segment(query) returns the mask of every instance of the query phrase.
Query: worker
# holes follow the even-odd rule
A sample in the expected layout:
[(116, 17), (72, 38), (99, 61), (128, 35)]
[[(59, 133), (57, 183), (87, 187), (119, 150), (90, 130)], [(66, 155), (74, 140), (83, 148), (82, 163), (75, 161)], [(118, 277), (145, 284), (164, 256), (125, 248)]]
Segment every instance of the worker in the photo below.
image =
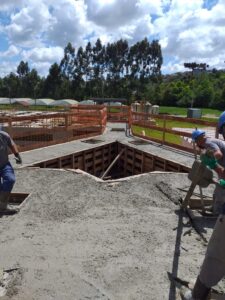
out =
[(224, 141), (225, 139), (225, 125), (224, 127), (225, 123), (225, 110), (220, 116), (218, 122), (218, 127), (217, 125), (218, 129), (218, 133), (221, 134), (222, 134)]
[(22, 160), (16, 145), (12, 139), (9, 134), (1, 130), (0, 131), (0, 213), (15, 213), (16, 211), (8, 209), (7, 207), (11, 191), (14, 185), (15, 181), (15, 177), (14, 170), (10, 162), (9, 163), (8, 150), (9, 148), (15, 156), (16, 163), (21, 164)]
[[(207, 137), (205, 131), (197, 129), (192, 132), (192, 139), (197, 145), (201, 149), (205, 149), (205, 153), (200, 156), (202, 163), (206, 165), (212, 169), (215, 170), (218, 175), (219, 179), (225, 179), (225, 142), (221, 140)], [(222, 206), (225, 201), (225, 190), (221, 185), (216, 185), (216, 187), (213, 196), (213, 210), (214, 214), (219, 214)]]
[[(215, 208), (219, 214), (218, 218), (208, 245), (206, 253), (201, 269), (194, 286), (193, 291), (189, 290), (182, 295), (184, 300), (204, 300), (208, 299), (211, 289), (214, 286), (225, 276), (225, 240), (224, 236), (225, 228), (225, 201), (223, 200), (225, 193), (225, 188), (223, 188), (219, 185), (217, 185), (215, 194), (217, 203)], [(192, 132), (192, 140), (197, 144), (200, 149), (204, 149), (207, 151), (201, 157), (202, 163), (215, 170), (220, 178), (224, 179), (225, 170), (225, 142), (207, 137), (204, 131), (199, 129), (197, 129)]]
[(184, 292), (183, 296), (183, 300), (207, 300), (210, 293), (212, 287), (218, 284), (221, 279), (225, 277), (225, 239), (224, 235), (225, 229), (225, 204), (218, 218), (211, 237), (208, 244), (206, 253), (201, 269), (194, 286), (193, 290), (188, 290)]

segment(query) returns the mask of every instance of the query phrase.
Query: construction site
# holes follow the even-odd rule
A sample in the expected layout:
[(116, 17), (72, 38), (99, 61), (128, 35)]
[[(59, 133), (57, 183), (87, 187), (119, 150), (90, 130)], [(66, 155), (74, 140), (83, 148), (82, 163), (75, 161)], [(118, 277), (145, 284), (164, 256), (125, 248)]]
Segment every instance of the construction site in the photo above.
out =
[[(194, 162), (198, 158), (199, 152), (189, 140), (191, 136), (190, 130), (168, 128), (167, 123), (174, 120), (191, 124), (190, 128), (201, 127), (207, 128), (217, 136), (216, 123), (192, 119), (134, 111), (128, 106), (114, 107), (112, 111), (103, 105), (77, 105), (64, 112), (50, 112), (30, 114), (16, 114), (5, 113), (0, 118), (3, 130), (9, 133), (19, 148), (23, 161), (21, 166), (16, 165), (12, 154), (9, 159), (15, 169), (16, 181), (10, 200), (11, 205), (19, 208), (19, 212), (11, 216), (3, 215), (0, 219), (0, 241), (1, 245), (0, 266), (0, 299), (27, 300), (82, 300), (86, 299), (119, 300), (180, 300), (180, 287), (196, 279), (205, 255), (207, 245), (215, 224), (216, 218), (206, 214), (207, 207), (212, 204), (213, 184), (209, 184), (203, 189), (189, 175)], [(215, 288), (211, 299), (224, 299), (225, 284), (222, 280)], [(161, 139), (147, 137), (146, 130), (156, 131), (160, 133)], [(166, 138), (172, 134), (179, 136), (179, 143), (173, 143)], [(134, 131), (137, 127), (141, 128), (140, 132)]]

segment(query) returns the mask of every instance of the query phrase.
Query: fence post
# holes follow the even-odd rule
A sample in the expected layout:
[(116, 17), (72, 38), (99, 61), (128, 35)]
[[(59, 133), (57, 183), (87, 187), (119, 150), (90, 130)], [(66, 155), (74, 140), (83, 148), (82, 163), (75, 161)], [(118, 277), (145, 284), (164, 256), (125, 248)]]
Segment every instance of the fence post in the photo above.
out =
[(166, 118), (164, 113), (163, 118), (163, 134), (162, 141), (162, 145), (164, 145), (165, 141), (165, 136), (166, 122)]

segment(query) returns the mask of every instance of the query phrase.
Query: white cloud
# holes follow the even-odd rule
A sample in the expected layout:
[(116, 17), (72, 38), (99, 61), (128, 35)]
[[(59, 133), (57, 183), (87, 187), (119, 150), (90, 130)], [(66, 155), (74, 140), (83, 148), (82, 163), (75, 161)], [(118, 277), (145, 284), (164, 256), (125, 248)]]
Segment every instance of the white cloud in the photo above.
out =
[(31, 68), (35, 68), (38, 72), (40, 75), (45, 76), (48, 74), (48, 71), (51, 65), (56, 62), (56, 63), (60, 63), (61, 59), (63, 58), (64, 52), (63, 48), (59, 47), (50, 47), (46, 48), (42, 47), (44, 48), (36, 48), (29, 50), (25, 50), (23, 51), (21, 56), (22, 60), (27, 61), (28, 61)]
[[(203, 1), (199, 0), (187, 1), (184, 2), (177, 0), (172, 2), (170, 9), (164, 16), (155, 21), (155, 31), (159, 36), (162, 43), (163, 53), (164, 57), (169, 56), (178, 58), (181, 66), (185, 62), (193, 61), (200, 62), (207, 62), (211, 67), (215, 67), (215, 60), (211, 60), (211, 58), (217, 56), (222, 52), (224, 56), (225, 42), (225, 34), (224, 29), (225, 19), (224, 15), (225, 9), (225, 3), (220, 2), (210, 10), (203, 8)], [(168, 65), (166, 69), (171, 70), (171, 65)], [(219, 62), (222, 67), (222, 60)]]
[(167, 64), (162, 66), (162, 73), (173, 74), (171, 73), (181, 72), (185, 71), (185, 69), (183, 65), (184, 64), (182, 64), (178, 62), (177, 62), (172, 61)]
[(6, 31), (11, 42), (21, 46), (33, 46), (41, 44), (41, 37), (43, 33), (48, 27), (51, 17), (48, 10), (48, 7), (44, 4), (40, 2), (33, 1), (30, 6), (26, 6), (22, 8), (19, 12), (13, 13), (11, 15), (11, 23), (5, 27)]
[(49, 72), (49, 68), (51, 67), (52, 63), (45, 61), (47, 62), (41, 62), (35, 61), (37, 62), (33, 62), (31, 65), (31, 69), (32, 68), (36, 69), (39, 75), (41, 76), (45, 76), (45, 77), (47, 76)]
[[(14, 56), (14, 66), (19, 64), (15, 62), (15, 56), (21, 55), (21, 59), (28, 61), (31, 67), (36, 67), (41, 74), (45, 74), (52, 63), (61, 61), (63, 54), (63, 49), (70, 41), (77, 50), (80, 45), (84, 47), (89, 39), (94, 44), (99, 37), (103, 43), (113, 42), (121, 38), (127, 39), (130, 44), (134, 43), (146, 37), (150, 40), (157, 38), (161, 41), (164, 59), (167, 63), (169, 56), (170, 62), (163, 65), (163, 72), (173, 72), (177, 70), (182, 70), (183, 63), (189, 61), (206, 62), (213, 67), (223, 67), (225, 54), (225, 1), (221, 0), (208, 10), (204, 5), (204, 0), (95, 0), (0, 0), (0, 10), (5, 12), (5, 16), (0, 18), (0, 32), (2, 36), (1, 42), (6, 39), (9, 45), (4, 45), (4, 49), (9, 49), (0, 53), (2, 61)], [(7, 63), (11, 68), (13, 64)]]
[(18, 8), (22, 6), (24, 4), (25, 0), (1, 0), (0, 3), (0, 9), (1, 13), (3, 11), (7, 11), (13, 9)]
[(5, 60), (7, 61), (1, 61), (0, 64), (0, 77), (4, 77), (8, 75), (12, 72), (16, 72), (17, 66), (15, 63), (11, 61), (12, 62)]
[(122, 26), (126, 26), (131, 24), (138, 19), (139, 19), (146, 15), (153, 14), (161, 15), (162, 13), (161, 6), (161, 2), (158, 0), (153, 1), (145, 0), (119, 0), (111, 1), (89, 0), (84, 1), (87, 5), (87, 15), (88, 19), (92, 21), (95, 25), (101, 26), (108, 29), (108, 30), (117, 29)]
[(83, 43), (83, 38), (87, 35), (91, 33), (93, 29), (86, 18), (86, 9), (83, 1), (70, 1), (72, 0), (63, 1), (59, 0), (57, 5), (54, 5), (51, 10), (51, 14), (52, 20), (48, 29), (46, 35), (49, 40), (56, 45), (60, 45), (64, 47), (66, 46), (68, 42), (71, 42), (79, 45)]
[(20, 52), (20, 51), (16, 46), (12, 45), (8, 48), (9, 49), (3, 52), (0, 52), (0, 57), (6, 57), (4, 58), (11, 57), (12, 57), (19, 54)]
[(59, 47), (50, 47), (48, 48), (35, 48), (31, 50), (25, 51), (23, 51), (22, 55), (23, 59), (27, 61), (28, 60), (36, 61), (40, 62), (44, 62), (48, 61), (52, 62), (56, 62), (62, 59), (64, 53), (63, 48)]

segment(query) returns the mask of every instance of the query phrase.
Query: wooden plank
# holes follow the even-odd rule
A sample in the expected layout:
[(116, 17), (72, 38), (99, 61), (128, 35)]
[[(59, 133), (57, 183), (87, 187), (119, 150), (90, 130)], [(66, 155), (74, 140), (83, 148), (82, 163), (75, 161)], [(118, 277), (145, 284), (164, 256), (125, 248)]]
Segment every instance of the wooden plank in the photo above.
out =
[(113, 166), (117, 161), (123, 153), (125, 150), (125, 148), (123, 148), (113, 161), (109, 166), (102, 176), (101, 179), (104, 179), (105, 175), (106, 176)]
[[(192, 209), (198, 209), (202, 208), (202, 202), (200, 198), (191, 198), (189, 201), (189, 207)], [(203, 198), (203, 202), (204, 206), (209, 206), (213, 204), (213, 200), (211, 199), (207, 199)]]

